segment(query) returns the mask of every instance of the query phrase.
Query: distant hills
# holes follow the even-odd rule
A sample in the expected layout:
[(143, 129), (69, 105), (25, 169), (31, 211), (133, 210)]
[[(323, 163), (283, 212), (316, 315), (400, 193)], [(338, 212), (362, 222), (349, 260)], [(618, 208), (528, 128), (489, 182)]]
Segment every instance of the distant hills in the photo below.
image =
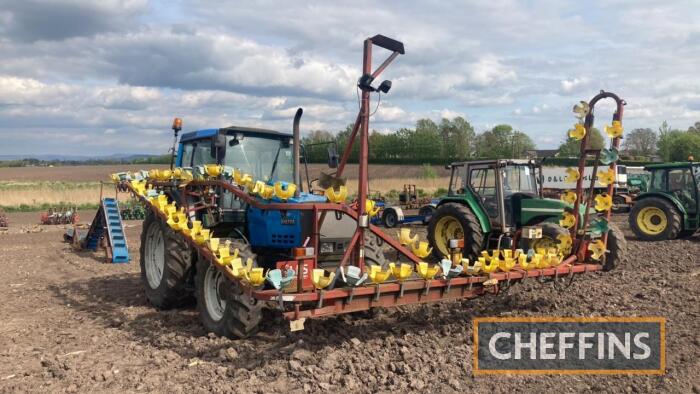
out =
[(8, 161), (28, 159), (34, 159), (40, 161), (70, 161), (75, 162), (86, 161), (128, 161), (139, 160), (149, 158), (162, 156), (157, 154), (116, 154), (96, 156), (78, 155), (43, 154), (13, 154), (11, 155), (0, 155), (0, 161)]
[(169, 154), (162, 155), (142, 154), (117, 154), (98, 156), (64, 155), (56, 154), (41, 154), (37, 155), (0, 155), (0, 167), (17, 167), (40, 166), (68, 166), (91, 165), (118, 164), (166, 164), (170, 162), (171, 158)]

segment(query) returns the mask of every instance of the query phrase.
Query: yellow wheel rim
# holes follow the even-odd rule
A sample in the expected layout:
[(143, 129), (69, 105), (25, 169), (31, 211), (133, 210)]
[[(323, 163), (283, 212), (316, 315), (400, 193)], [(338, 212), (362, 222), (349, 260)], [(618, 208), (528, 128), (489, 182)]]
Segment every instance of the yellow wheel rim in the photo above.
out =
[(637, 216), (636, 221), (639, 228), (645, 233), (649, 235), (657, 235), (663, 232), (667, 228), (668, 222), (665, 212), (659, 208), (653, 207), (645, 207), (640, 210)]
[(464, 231), (460, 223), (456, 218), (449, 216), (444, 216), (438, 220), (435, 226), (435, 246), (440, 253), (445, 256), (449, 256), (449, 241), (452, 239), (464, 239)]
[(559, 248), (558, 241), (549, 237), (543, 235), (543, 237), (535, 240), (532, 244), (532, 248), (535, 250), (542, 248), (546, 249), (550, 249), (553, 248), (558, 250)]

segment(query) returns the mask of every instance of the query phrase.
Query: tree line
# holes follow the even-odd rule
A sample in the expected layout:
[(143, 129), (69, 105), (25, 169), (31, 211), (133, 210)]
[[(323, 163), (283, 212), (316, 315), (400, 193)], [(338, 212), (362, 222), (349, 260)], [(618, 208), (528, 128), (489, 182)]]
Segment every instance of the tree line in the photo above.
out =
[[(535, 144), (528, 135), (506, 124), (498, 125), (489, 130), (477, 134), (471, 124), (461, 116), (450, 119), (442, 119), (439, 124), (430, 119), (419, 119), (414, 128), (402, 128), (394, 132), (386, 134), (373, 130), (369, 136), (369, 160), (374, 163), (399, 164), (444, 164), (453, 160), (465, 160), (481, 158), (519, 158), (526, 157), (527, 151), (535, 149)], [(337, 140), (338, 150), (342, 152), (347, 144), (352, 131), (352, 124), (335, 135), (325, 130), (313, 131), (303, 139), (308, 160), (312, 162), (326, 162), (328, 146), (324, 143)], [(359, 144), (355, 143), (350, 158), (350, 162), (357, 162), (359, 155)]]
[[(373, 129), (369, 136), (369, 162), (381, 164), (445, 164), (451, 161), (504, 158), (527, 158), (528, 152), (538, 148), (526, 133), (515, 129), (509, 124), (501, 124), (477, 134), (474, 127), (461, 116), (450, 119), (443, 118), (438, 124), (430, 119), (421, 119), (417, 121), (414, 128), (404, 128), (388, 133), (381, 133)], [(700, 160), (700, 121), (686, 130), (673, 129), (665, 121), (656, 131), (650, 128), (638, 128), (625, 132), (619, 154), (623, 160), (636, 162), (657, 161), (686, 161), (690, 156)], [(328, 153), (328, 143), (335, 140), (339, 152), (343, 152), (352, 131), (352, 124), (336, 134), (324, 130), (316, 130), (309, 133), (303, 140), (309, 162), (326, 162)], [(572, 138), (564, 138), (558, 148), (557, 158), (570, 158), (579, 156), (580, 142)], [(597, 149), (607, 146), (609, 139), (594, 127), (589, 138), (591, 147)], [(359, 155), (359, 143), (355, 143), (350, 158), (350, 162), (357, 162)]]

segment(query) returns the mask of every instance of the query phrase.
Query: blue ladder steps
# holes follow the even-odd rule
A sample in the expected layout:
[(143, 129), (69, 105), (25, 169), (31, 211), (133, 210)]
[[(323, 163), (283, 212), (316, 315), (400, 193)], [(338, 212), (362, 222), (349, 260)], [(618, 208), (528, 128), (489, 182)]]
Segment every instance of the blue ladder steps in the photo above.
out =
[(127, 263), (130, 261), (126, 239), (117, 201), (113, 198), (103, 198), (99, 207), (96, 215), (85, 238), (84, 244), (84, 248), (93, 250), (97, 250), (101, 239), (107, 235), (108, 247), (111, 248), (112, 263)]

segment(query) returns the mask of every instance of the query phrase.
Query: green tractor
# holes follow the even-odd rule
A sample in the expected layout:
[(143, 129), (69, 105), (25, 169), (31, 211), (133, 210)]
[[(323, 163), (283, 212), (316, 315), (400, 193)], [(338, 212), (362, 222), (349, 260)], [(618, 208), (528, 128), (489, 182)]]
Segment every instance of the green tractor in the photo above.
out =
[(700, 224), (700, 163), (686, 162), (647, 165), (644, 170), (651, 172), (651, 179), (647, 191), (641, 193), (635, 197), (634, 204), (629, 216), (630, 227), (638, 238), (649, 241), (671, 240), (677, 238), (689, 237), (696, 232)]
[[(558, 224), (565, 211), (573, 212), (573, 206), (561, 200), (543, 198), (539, 177), (540, 166), (533, 160), (500, 159), (451, 163), (451, 182), (447, 195), (441, 198), (429, 223), (428, 236), (435, 257), (442, 258), (450, 254), (450, 239), (464, 239), (463, 256), (471, 261), (478, 257), (482, 250), (512, 247), (514, 242), (522, 249), (532, 249), (558, 247), (560, 235), (568, 235), (570, 231)], [(610, 223), (608, 237), (608, 254), (604, 265), (606, 269), (613, 269), (621, 260), (625, 243), (623, 234), (614, 224)], [(585, 208), (581, 207), (580, 211), (585, 214)]]

